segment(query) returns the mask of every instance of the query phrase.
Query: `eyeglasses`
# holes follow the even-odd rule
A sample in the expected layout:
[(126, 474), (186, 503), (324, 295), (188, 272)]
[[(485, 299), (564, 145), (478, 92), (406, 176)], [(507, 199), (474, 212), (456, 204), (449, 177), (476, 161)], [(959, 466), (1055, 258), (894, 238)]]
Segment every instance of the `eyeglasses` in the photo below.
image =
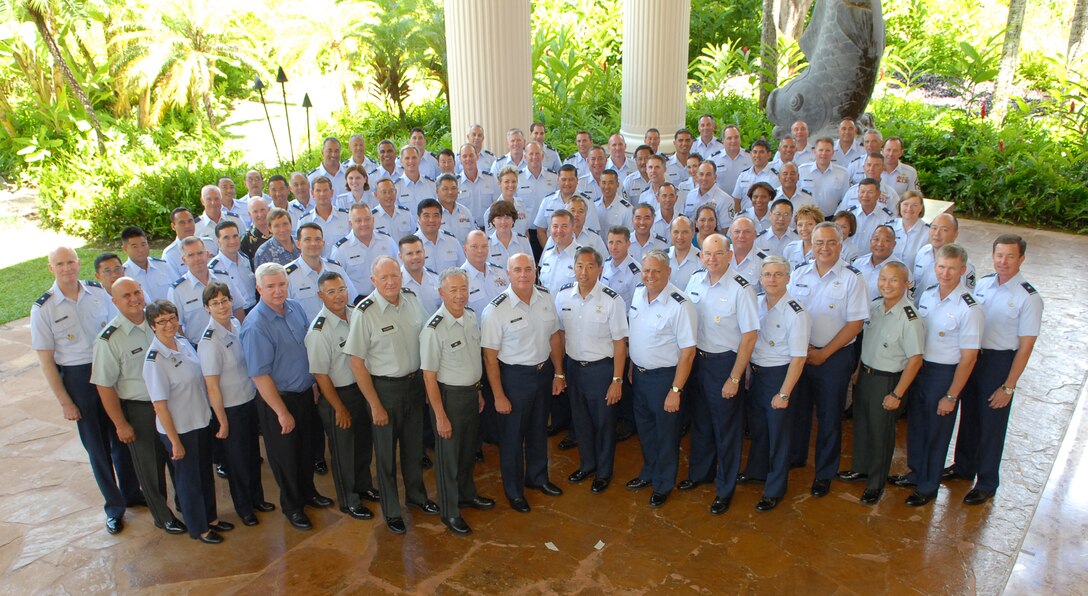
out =
[(770, 271), (761, 273), (761, 277), (764, 278), (780, 279), (788, 276), (788, 274), (784, 272), (778, 271), (772, 272), (768, 272)]
[(210, 300), (207, 304), (208, 307), (217, 308), (226, 305), (232, 304), (232, 300), (224, 298), (219, 298), (221, 299), (216, 299)]
[(179, 320), (177, 315), (172, 315), (168, 315), (162, 316), (151, 322), (156, 326), (158, 326), (174, 324), (178, 324)]

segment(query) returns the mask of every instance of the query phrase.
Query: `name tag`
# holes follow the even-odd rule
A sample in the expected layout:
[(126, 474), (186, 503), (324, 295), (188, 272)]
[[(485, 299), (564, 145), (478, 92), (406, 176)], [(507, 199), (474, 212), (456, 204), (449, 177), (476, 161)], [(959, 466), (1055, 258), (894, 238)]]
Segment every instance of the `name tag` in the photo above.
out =
[(390, 326), (383, 327), (381, 330), (382, 333), (388, 333), (394, 330), (396, 326), (392, 325), (388, 325)]

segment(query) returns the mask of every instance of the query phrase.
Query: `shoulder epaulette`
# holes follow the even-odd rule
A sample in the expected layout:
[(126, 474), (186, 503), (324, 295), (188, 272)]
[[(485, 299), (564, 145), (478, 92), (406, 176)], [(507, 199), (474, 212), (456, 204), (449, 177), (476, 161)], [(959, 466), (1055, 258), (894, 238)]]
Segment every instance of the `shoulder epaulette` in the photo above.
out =
[(433, 275), (437, 275), (437, 273), (429, 268), (425, 267), (425, 270)]
[(177, 288), (180, 284), (184, 282), (184, 277), (183, 277), (174, 281), (171, 285), (172, 288)]
[(443, 230), (440, 231), (447, 236), (449, 236), (456, 239), (456, 236), (451, 233), (448, 231), (443, 229)]
[(748, 287), (750, 284), (747, 279), (740, 275), (735, 275), (734, 280), (742, 287)]
[(485, 175), (490, 177), (493, 176), (489, 171), (482, 170), (478, 170), (481, 175)]
[(766, 259), (768, 256), (766, 253), (761, 250), (757, 250), (756, 255), (758, 257), (762, 260), (762, 259)]
[(153, 361), (156, 359), (157, 355), (157, 350), (152, 349), (148, 352), (146, 357), (146, 361)]
[(636, 263), (632, 262), (630, 263), (629, 264), (629, 268), (631, 272), (636, 274), (640, 273), (640, 269)]
[(299, 268), (297, 263), (292, 263), (285, 267), (285, 270), (288, 275), (292, 273)]
[(428, 176), (422, 176), (421, 178), (431, 182), (434, 182), (434, 179)]
[(213, 270), (215, 266), (219, 263), (222, 258), (222, 254), (218, 254), (211, 258), (208, 263), (208, 269)]
[(574, 287), (575, 284), (572, 282), (573, 283), (568, 283), (561, 286), (560, 290), (566, 290)]
[(904, 312), (910, 321), (916, 320), (919, 316), (917, 314), (911, 306), (904, 306)]
[(346, 243), (348, 241), (348, 237), (344, 237), (337, 241), (334, 245), (335, 247), (339, 247)]
[(112, 325), (108, 325), (100, 334), (101, 338), (108, 341), (112, 335), (119, 327)]
[(103, 286), (98, 281), (90, 280), (85, 280), (84, 282), (87, 286), (96, 288), (103, 289)]
[(38, 306), (42, 306), (52, 295), (52, 291), (45, 291), (35, 302)]
[(325, 258), (324, 261), (329, 264), (340, 266), (339, 262), (331, 258)]
[(859, 208), (859, 205), (854, 204), (856, 205), (851, 205), (851, 206), (847, 208), (847, 211), (853, 212)]
[(356, 308), (361, 312), (363, 312), (372, 305), (374, 301), (370, 298), (366, 298), (358, 304)]
[(1028, 293), (1029, 295), (1038, 293), (1037, 292), (1037, 290), (1029, 283), (1025, 281), (1021, 285)]
[(205, 339), (212, 339), (212, 338), (214, 334), (214, 330), (211, 326), (204, 331), (203, 337)]
[(602, 286), (602, 292), (607, 295), (615, 299), (618, 295), (619, 294), (607, 286)]
[(620, 198), (620, 204), (626, 207), (631, 207), (632, 205), (630, 202), (623, 198)]
[(977, 303), (973, 297), (969, 293), (965, 293), (960, 296), (969, 307), (973, 307), (977, 305)]
[(350, 213), (349, 209), (343, 208), (342, 207), (337, 209), (338, 212), (347, 214)]
[(316, 173), (320, 167), (320, 166), (317, 168), (315, 168), (308, 173), (309, 174), (307, 175)]
[(213, 269), (209, 268), (213, 274), (215, 274), (223, 276), (229, 276), (228, 272), (221, 270), (217, 269)]
[(495, 297), (490, 303), (495, 306), (499, 306), (503, 301), (505, 301), (508, 295), (504, 292)]
[(892, 211), (886, 207), (882, 207), (883, 211), (889, 216), (895, 217)]
[(410, 209), (405, 206), (401, 205), (397, 205), (397, 208), (401, 210), (410, 212)]
[(747, 168), (743, 170), (742, 169), (742, 173), (752, 171), (754, 167), (755, 166)]
[(996, 277), (996, 272), (983, 276), (982, 280), (983, 279), (984, 279), (992, 277)]
[(768, 233), (768, 229), (766, 227), (765, 229), (758, 233), (756, 237), (761, 236)]
[(669, 241), (665, 238), (659, 235), (654, 235), (654, 238), (658, 240), (667, 244), (668, 242)]
[(377, 214), (379, 210), (378, 208), (372, 208), (371, 210), (371, 214)]
[(846, 269), (847, 269), (858, 275), (862, 275), (862, 272), (858, 269), (852, 265), (846, 265)]
[(436, 314), (432, 318), (428, 323), (428, 327), (434, 329), (440, 324), (444, 317), (441, 315)]
[(200, 223), (202, 220), (202, 216), (197, 216), (194, 220), (194, 224)]
[(311, 328), (314, 330), (321, 330), (323, 327), (326, 320), (326, 316), (320, 316), (316, 318), (312, 324)]
[(673, 292), (672, 294), (671, 292), (671, 297), (679, 303), (683, 303), (686, 300), (684, 296), (679, 292)]
[(406, 286), (402, 287), (402, 293), (414, 296), (416, 295), (414, 291), (410, 288)]
[(929, 292), (928, 291), (938, 287), (938, 286), (939, 285), (935, 284), (928, 287), (927, 287), (925, 291)]
[(550, 294), (550, 292), (547, 287), (541, 284), (536, 284), (535, 287), (539, 290), (546, 294)]
[(165, 263), (166, 261), (163, 259), (158, 257), (148, 256), (149, 260), (152, 261)]
[(467, 310), (472, 312), (475, 313), (475, 309), (467, 305), (464, 308)]

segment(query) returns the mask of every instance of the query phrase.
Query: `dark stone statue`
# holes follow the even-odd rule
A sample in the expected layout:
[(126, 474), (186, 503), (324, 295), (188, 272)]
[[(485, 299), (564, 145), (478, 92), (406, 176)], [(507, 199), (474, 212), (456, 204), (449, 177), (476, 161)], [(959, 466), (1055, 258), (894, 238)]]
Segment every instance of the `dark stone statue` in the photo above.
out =
[(803, 120), (809, 125), (810, 140), (822, 136), (833, 136), (838, 123), (845, 118), (858, 119), (864, 112), (873, 90), (885, 44), (885, 30), (880, 0), (816, 0), (812, 18), (799, 43), (809, 65), (802, 73), (785, 85), (776, 89), (769, 95), (765, 113), (775, 125), (774, 134), (778, 139), (789, 133), (793, 121)]

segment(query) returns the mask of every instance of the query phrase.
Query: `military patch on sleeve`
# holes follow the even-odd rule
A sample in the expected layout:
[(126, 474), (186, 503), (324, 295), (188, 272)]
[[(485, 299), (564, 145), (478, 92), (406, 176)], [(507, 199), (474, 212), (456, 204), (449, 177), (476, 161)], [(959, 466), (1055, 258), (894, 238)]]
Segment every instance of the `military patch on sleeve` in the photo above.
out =
[(912, 307), (908, 306), (904, 306), (904, 311), (909, 321), (914, 321), (919, 317)]
[(285, 269), (286, 273), (289, 274), (293, 273), (294, 271), (298, 269), (298, 264), (296, 263), (290, 263)]
[(686, 301), (686, 298), (679, 292), (674, 292), (670, 294), (672, 298), (678, 302), (678, 303), (682, 303)]
[(146, 360), (147, 361), (152, 362), (156, 360), (157, 354), (157, 350), (151, 350), (147, 353)]
[(1029, 283), (1025, 281), (1021, 285), (1028, 293), (1029, 295), (1038, 293), (1037, 292), (1037, 290)]
[(172, 288), (176, 288), (181, 284), (184, 282), (184, 277), (183, 277), (174, 281), (171, 285)]
[(495, 306), (499, 306), (502, 302), (506, 300), (508, 295), (505, 292), (500, 294), (495, 298), (490, 303)]
[(35, 302), (38, 306), (42, 306), (47, 301), (51, 298), (53, 292), (49, 291), (45, 291)]
[(630, 264), (629, 262), (629, 267), (630, 271), (634, 274), (639, 274), (640, 270), (637, 264), (633, 262), (631, 262)]
[(734, 280), (742, 287), (748, 287), (750, 284), (743, 276), (739, 275), (735, 275)]
[(325, 324), (326, 318), (325, 316), (318, 316), (314, 321), (312, 325), (312, 329), (317, 330), (321, 330)]
[(801, 313), (804, 309), (801, 304), (794, 300), (789, 300), (788, 305), (797, 313)]
[(344, 237), (337, 241), (334, 245), (335, 247), (339, 247), (346, 243), (348, 241), (348, 237)]
[(964, 293), (961, 297), (966, 304), (970, 307), (973, 307), (977, 305), (976, 300), (968, 293)]
[(434, 329), (440, 324), (444, 317), (436, 314), (432, 318), (428, 323), (428, 327)]
[(112, 335), (118, 328), (117, 326), (112, 325), (108, 326), (101, 332), (100, 337), (108, 342)]
[(358, 304), (357, 309), (359, 312), (363, 312), (367, 309), (373, 304), (373, 300), (369, 298), (366, 298)]
[(212, 339), (214, 334), (214, 329), (210, 327), (204, 332), (203, 337), (205, 339)]
[(576, 284), (572, 283), (566, 283), (568, 284), (564, 284), (561, 288), (561, 290), (566, 290), (572, 288)]
[(617, 292), (616, 292), (607, 286), (602, 286), (602, 292), (609, 296), (613, 298), (615, 298), (618, 296)]

